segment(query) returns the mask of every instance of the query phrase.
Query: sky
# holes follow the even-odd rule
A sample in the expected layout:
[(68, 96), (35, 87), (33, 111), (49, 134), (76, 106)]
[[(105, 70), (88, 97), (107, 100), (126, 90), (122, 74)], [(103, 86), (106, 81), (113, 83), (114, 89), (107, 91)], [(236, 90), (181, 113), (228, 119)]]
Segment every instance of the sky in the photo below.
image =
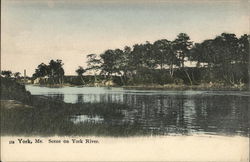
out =
[(249, 0), (163, 0), (79, 0), (2, 0), (1, 5), (1, 70), (9, 70), (23, 73), (25, 68), (30, 77), (34, 72), (36, 67), (42, 62), (47, 64), (52, 59), (60, 59), (64, 62), (65, 75), (76, 75), (75, 71), (78, 66), (86, 67), (86, 55), (94, 53), (99, 54), (108, 49), (124, 48), (124, 46), (131, 46), (136, 43), (144, 43), (148, 41), (152, 43), (159, 39), (163, 39), (174, 40), (178, 34), (182, 32), (187, 33), (193, 42), (201, 42), (206, 39), (210, 39), (224, 32), (235, 33), (238, 37), (243, 34), (249, 34)]

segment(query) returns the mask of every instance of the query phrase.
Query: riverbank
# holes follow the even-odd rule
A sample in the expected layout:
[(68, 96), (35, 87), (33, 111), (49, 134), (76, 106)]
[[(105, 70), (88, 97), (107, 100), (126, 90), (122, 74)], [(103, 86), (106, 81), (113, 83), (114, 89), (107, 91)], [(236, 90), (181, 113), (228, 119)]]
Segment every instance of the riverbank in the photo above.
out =
[(47, 84), (41, 84), (43, 85), (37, 84), (31, 84), (31, 85), (43, 87), (53, 88), (72, 87), (114, 87), (127, 89), (144, 90), (174, 90), (179, 91), (188, 90), (207, 91), (247, 91), (250, 89), (249, 88), (246, 84), (242, 84), (228, 85), (216, 83), (204, 83), (202, 84), (197, 85), (173, 84), (159, 85), (157, 84), (139, 85), (135, 85), (115, 86), (106, 86), (100, 85), (102, 86), (96, 85), (83, 85), (63, 84), (53, 84), (55, 85)]
[(113, 103), (79, 103), (75, 104), (67, 103), (59, 100), (55, 100), (44, 96), (34, 96), (25, 90), (25, 86), (11, 80), (5, 78), (1, 78), (1, 110), (1, 135), (19, 135), (32, 136), (36, 135), (43, 136), (49, 136), (58, 135), (62, 136), (69, 135), (91, 135), (114, 136), (142, 135), (143, 133), (133, 126), (128, 125), (126, 130), (120, 129), (119, 125), (114, 126), (104, 123), (100, 123), (88, 122), (75, 124), (71, 119), (77, 116), (83, 115), (93, 117), (97, 116), (103, 119), (111, 119), (120, 120), (123, 116), (122, 111), (129, 108), (126, 105)]
[(32, 108), (34, 107), (24, 104), (21, 102), (14, 100), (0, 100), (1, 108), (6, 109), (20, 109), (25, 108), (23, 109)]
[(123, 86), (123, 88), (128, 89), (146, 90), (178, 90), (176, 91), (189, 90), (206, 91), (248, 91), (248, 86), (244, 84), (240, 85), (235, 85), (231, 86), (231, 85), (218, 84), (214, 83), (215, 84), (209, 83), (211, 84), (207, 83), (206, 84), (192, 85), (183, 85), (185, 84), (179, 85), (174, 84), (158, 85), (139, 85), (127, 86)]

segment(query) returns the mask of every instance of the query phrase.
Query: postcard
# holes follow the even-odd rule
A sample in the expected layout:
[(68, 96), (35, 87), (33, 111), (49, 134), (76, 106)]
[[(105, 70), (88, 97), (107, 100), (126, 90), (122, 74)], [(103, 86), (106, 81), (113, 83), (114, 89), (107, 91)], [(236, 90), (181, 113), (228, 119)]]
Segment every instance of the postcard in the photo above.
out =
[(7, 162), (20, 161), (96, 161), (100, 162), (129, 161), (185, 161), (206, 162), (210, 161), (227, 162), (249, 162), (249, 103), (250, 99), (249, 68), (250, 55), (249, 50), (250, 33), (249, 12), (249, 1), (243, 0), (109, 0), (1, 0), (1, 161)]

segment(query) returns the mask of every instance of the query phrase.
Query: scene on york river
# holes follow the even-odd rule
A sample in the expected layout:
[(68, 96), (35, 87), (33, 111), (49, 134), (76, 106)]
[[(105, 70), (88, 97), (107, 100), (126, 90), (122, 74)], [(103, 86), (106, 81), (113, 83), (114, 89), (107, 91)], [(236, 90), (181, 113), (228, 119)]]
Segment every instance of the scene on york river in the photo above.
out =
[(21, 2), (4, 0), (2, 10), (4, 16), (1, 27), (1, 73), (1, 135), (22, 135), (61, 136), (70, 135), (117, 136), (186, 135), (205, 134), (235, 136), (249, 136), (249, 100), (250, 96), (249, 43), (250, 38), (248, 25), (249, 13), (243, 2), (229, 2), (223, 1), (210, 3), (190, 2), (176, 3), (172, 1), (153, 1), (149, 0), (132, 2), (123, 1), (115, 2), (107, 0), (99, 1), (39, 1), (33, 2), (24, 0)]
[(121, 88), (89, 87), (76, 87), (50, 88), (27, 85), (26, 88), (33, 95), (41, 95), (45, 96), (68, 103), (101, 103), (105, 104), (112, 103), (122, 104), (126, 106), (126, 109), (120, 111), (121, 115), (118, 119), (116, 116), (107, 117), (100, 115), (95, 115), (95, 111), (92, 115), (84, 114), (77, 114), (70, 116), (69, 121), (75, 124), (87, 123), (104, 124), (109, 124), (113, 126), (121, 126), (122, 129), (128, 129), (126, 126), (135, 127), (148, 134), (157, 134), (161, 135), (174, 134), (207, 134), (242, 135), (247, 135), (249, 130), (248, 121), (248, 107), (250, 96), (250, 92), (237, 92), (229, 91), (225, 92), (221, 91), (168, 91), (146, 90), (128, 90)]
[(249, 130), (249, 74), (248, 68), (249, 60), (249, 35), (244, 34), (240, 37), (229, 33), (223, 33), (212, 40), (206, 40), (201, 43), (193, 43), (188, 35), (181, 32), (174, 41), (158, 40), (153, 43), (135, 44), (132, 48), (125, 46), (124, 50), (118, 49), (109, 49), (99, 55), (93, 54), (87, 55), (87, 68), (80, 66), (75, 70), (75, 75), (65, 75), (63, 59), (50, 60), (48, 64), (44, 63), (39, 64), (32, 76), (27, 76), (25, 69), (23, 77), (19, 71), (14, 73), (9, 70), (1, 70), (1, 132), (6, 135), (10, 134), (45, 135), (82, 135), (115, 136), (154, 135), (166, 135), (175, 134), (179, 135), (208, 134), (249, 136)]
[(249, 72), (248, 68), (249, 60), (249, 35), (245, 34), (239, 37), (234, 34), (223, 33), (211, 40), (206, 40), (201, 43), (193, 43), (188, 35), (181, 32), (174, 41), (158, 40), (153, 43), (135, 44), (132, 48), (125, 46), (123, 50), (119, 49), (109, 49), (100, 54), (87, 54), (87, 65), (84, 69), (81, 65), (75, 71), (75, 75), (66, 75), (63, 60), (53, 59), (46, 63), (39, 64), (31, 76), (26, 76), (26, 69), (23, 76), (18, 72), (7, 70), (1, 70), (1, 125), (3, 134), (60, 135), (82, 135), (115, 136), (156, 135), (167, 135), (174, 134), (181, 135), (208, 134), (249, 136)]

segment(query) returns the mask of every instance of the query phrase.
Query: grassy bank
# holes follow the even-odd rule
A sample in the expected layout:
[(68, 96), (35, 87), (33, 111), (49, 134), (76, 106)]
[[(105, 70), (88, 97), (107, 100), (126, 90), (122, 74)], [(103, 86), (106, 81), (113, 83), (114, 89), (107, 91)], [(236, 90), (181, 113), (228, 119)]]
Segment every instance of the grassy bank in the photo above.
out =
[(124, 123), (123, 125), (113, 125), (107, 122), (99, 123), (90, 122), (74, 124), (70, 119), (73, 115), (81, 115), (98, 116), (104, 119), (120, 120), (123, 117), (122, 110), (129, 108), (125, 105), (119, 104), (92, 103), (76, 104), (65, 103), (61, 101), (56, 101), (45, 97), (37, 96), (33, 96), (25, 90), (24, 86), (6, 78), (1, 78), (1, 135), (37, 135), (41, 136), (58, 135), (91, 135), (114, 136), (126, 136), (147, 134), (137, 126)]
[(148, 90), (198, 90), (215, 91), (246, 91), (248, 90), (248, 86), (244, 84), (240, 85), (227, 85), (216, 83), (212, 84), (206, 83), (197, 85), (192, 85), (178, 84), (180, 85), (175, 84), (157, 85), (151, 84), (153, 85), (133, 85), (123, 86), (123, 88), (128, 89)]
[(77, 85), (66, 83), (68, 84), (53, 84), (55, 85), (49, 84), (44, 84), (38, 85), (40, 84), (35, 84), (33, 85), (44, 87), (54, 88), (71, 87), (119, 87), (127, 89), (146, 90), (179, 90), (177, 91), (186, 90), (195, 90), (200, 91), (198, 90), (213, 91), (248, 91), (249, 89), (249, 87), (245, 84), (240, 84), (242, 85), (237, 84), (233, 85), (228, 85), (217, 83), (205, 83), (197, 85), (176, 84), (167, 84), (163, 85), (155, 84), (149, 84), (145, 85), (140, 84), (136, 85), (127, 85), (123, 86), (115, 85), (111, 86), (97, 85), (99, 84), (93, 85), (89, 85), (91, 84), (85, 85)]

